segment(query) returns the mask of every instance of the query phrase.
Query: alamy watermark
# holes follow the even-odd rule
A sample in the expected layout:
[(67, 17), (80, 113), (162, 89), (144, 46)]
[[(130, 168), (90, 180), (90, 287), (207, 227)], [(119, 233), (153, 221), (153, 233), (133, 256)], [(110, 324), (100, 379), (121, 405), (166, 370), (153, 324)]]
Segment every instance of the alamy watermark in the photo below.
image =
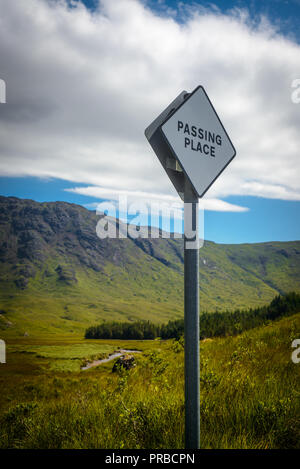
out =
[[(156, 201), (156, 200), (149, 202), (141, 200), (134, 200), (129, 202), (126, 195), (121, 195), (115, 203), (111, 201), (104, 201), (97, 206), (96, 212), (100, 217), (96, 227), (97, 236), (101, 239), (110, 238), (126, 239), (127, 238), (149, 238), (153, 239), (160, 238), (172, 238), (179, 239), (185, 237), (185, 249), (190, 249), (201, 248), (204, 243), (204, 212), (201, 200), (198, 205), (198, 210), (194, 208), (196, 204), (188, 203), (181, 204), (176, 202)], [(198, 224), (198, 239), (196, 239), (196, 227)]]
[(299, 104), (300, 102), (300, 78), (297, 78), (292, 81), (291, 86), (294, 89), (291, 94), (291, 101), (295, 104)]
[(4, 340), (0, 339), (0, 363), (5, 364), (6, 362), (6, 345)]
[[(6, 102), (6, 84), (4, 80), (2, 79), (0, 79), (0, 104), (5, 104)], [(4, 340), (0, 339), (0, 364), (6, 363), (6, 345)]]
[(2, 79), (0, 79), (0, 102), (1, 104), (5, 104), (6, 102), (6, 84), (4, 80)]
[(292, 348), (295, 348), (291, 356), (292, 361), (296, 364), (300, 363), (300, 339), (294, 339), (292, 343)]

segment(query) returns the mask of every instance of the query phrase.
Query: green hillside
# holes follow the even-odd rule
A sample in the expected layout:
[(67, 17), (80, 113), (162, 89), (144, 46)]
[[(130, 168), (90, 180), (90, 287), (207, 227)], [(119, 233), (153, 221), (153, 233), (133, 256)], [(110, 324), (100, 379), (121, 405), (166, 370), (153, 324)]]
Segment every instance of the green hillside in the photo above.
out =
[[(63, 202), (43, 203), (9, 197), (0, 197), (0, 323), (1, 337), (20, 335), (82, 334), (86, 327), (104, 320), (132, 321), (146, 319), (160, 323), (183, 317), (183, 241), (176, 239), (112, 239), (100, 240), (96, 234), (96, 226), (100, 216), (80, 206)], [(200, 311), (212, 311), (259, 306), (270, 302), (279, 292), (300, 291), (300, 242), (229, 245), (220, 245), (207, 241), (200, 251)]]

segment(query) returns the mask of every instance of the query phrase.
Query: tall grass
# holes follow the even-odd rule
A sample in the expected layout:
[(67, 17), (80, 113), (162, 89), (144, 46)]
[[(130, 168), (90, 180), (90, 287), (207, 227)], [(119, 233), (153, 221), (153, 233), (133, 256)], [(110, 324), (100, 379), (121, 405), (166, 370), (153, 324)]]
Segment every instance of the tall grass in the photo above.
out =
[[(57, 359), (48, 353), (47, 357), (25, 354), (15, 351), (11, 354), (12, 372), (4, 375), (1, 367), (0, 382), (6, 385), (7, 392), (1, 401), (2, 411), (0, 419), (0, 447), (5, 448), (142, 448), (156, 449), (184, 447), (184, 390), (183, 343), (175, 341), (155, 341), (140, 342), (143, 353), (136, 355), (136, 367), (128, 371), (120, 370), (116, 373), (112, 373), (113, 362), (85, 371), (54, 371), (50, 362)], [(291, 342), (300, 335), (300, 315), (295, 315), (272, 324), (246, 332), (236, 337), (208, 340), (201, 343), (201, 448), (299, 448), (300, 436), (300, 366), (291, 362)]]

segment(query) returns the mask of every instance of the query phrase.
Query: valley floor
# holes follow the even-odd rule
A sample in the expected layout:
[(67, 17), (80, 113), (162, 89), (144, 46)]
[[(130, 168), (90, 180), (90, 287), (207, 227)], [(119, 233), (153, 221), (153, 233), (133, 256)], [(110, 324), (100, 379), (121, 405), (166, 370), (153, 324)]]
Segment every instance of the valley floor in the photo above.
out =
[[(157, 449), (184, 448), (184, 350), (182, 341), (121, 341), (87, 340), (60, 336), (39, 340), (28, 337), (9, 340), (7, 346), (7, 364), (0, 364), (0, 448), (146, 448)], [(203, 341), (201, 347), (201, 448), (300, 448), (300, 365), (292, 362), (292, 341), (300, 337), (300, 313), (237, 336)], [(128, 371), (112, 372), (113, 361), (85, 370), (80, 369), (87, 362), (107, 356), (118, 348), (139, 350), (143, 353), (135, 355), (136, 366)]]

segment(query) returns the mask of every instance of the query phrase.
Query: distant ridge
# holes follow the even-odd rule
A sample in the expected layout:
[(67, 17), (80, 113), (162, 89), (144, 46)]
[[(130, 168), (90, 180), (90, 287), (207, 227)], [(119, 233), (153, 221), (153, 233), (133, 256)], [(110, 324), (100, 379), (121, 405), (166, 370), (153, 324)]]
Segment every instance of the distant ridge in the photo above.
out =
[[(0, 197), (0, 329), (6, 334), (20, 334), (73, 333), (85, 330), (88, 325), (104, 320), (129, 320), (148, 319), (155, 322), (162, 322), (183, 317), (183, 239), (99, 239), (96, 234), (96, 225), (100, 217), (81, 206), (65, 202), (38, 202), (10, 197)], [(262, 305), (272, 300), (275, 295), (293, 290), (300, 292), (300, 241), (229, 245), (206, 241), (200, 251), (200, 310), (214, 311)]]

